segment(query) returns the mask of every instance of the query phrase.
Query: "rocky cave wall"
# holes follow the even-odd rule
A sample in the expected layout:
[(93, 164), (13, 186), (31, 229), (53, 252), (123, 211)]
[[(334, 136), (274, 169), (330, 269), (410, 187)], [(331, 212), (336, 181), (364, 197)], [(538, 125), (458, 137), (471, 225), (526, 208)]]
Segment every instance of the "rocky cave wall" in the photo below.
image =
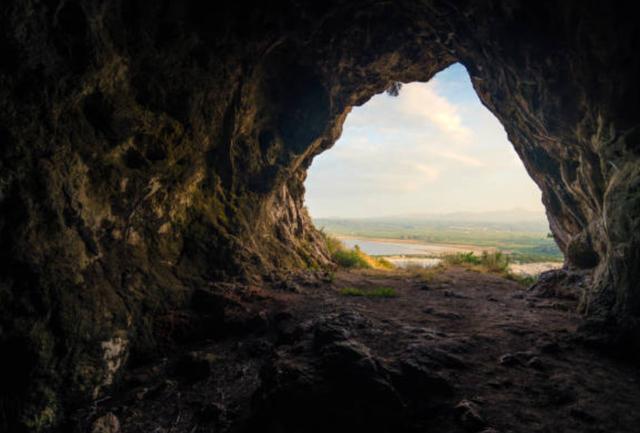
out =
[(592, 277), (591, 289), (584, 293), (583, 312), (638, 342), (634, 326), (640, 314), (640, 164), (638, 31), (631, 14), (620, 5), (591, 2), (538, 3), (511, 1), (455, 2), (434, 0), (297, 2), (285, 0), (257, 6), (200, 1), (128, 1), (17, 0), (4, 2), (0, 17), (0, 246), (0, 376), (4, 387), (0, 400), (0, 426), (42, 431), (60, 423), (75, 405), (103, 395), (128, 359), (143, 359), (172, 340), (177, 312), (206, 281), (274, 279), (290, 269), (325, 267), (330, 259), (303, 206), (305, 172), (314, 156), (332, 146), (351, 107), (363, 103), (395, 82), (425, 81), (453, 62), (463, 62), (483, 103), (500, 119), (530, 175), (541, 188), (552, 231), (571, 269), (585, 269)]

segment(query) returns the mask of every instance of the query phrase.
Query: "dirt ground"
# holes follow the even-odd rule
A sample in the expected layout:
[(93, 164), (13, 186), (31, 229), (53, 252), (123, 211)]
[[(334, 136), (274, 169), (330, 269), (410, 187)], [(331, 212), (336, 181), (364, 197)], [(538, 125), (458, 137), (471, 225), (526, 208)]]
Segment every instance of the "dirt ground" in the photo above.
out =
[[(326, 277), (324, 282), (298, 277), (272, 288), (257, 288), (252, 291), (227, 288), (224, 326), (235, 330), (233, 336), (212, 337), (191, 342), (158, 361), (136, 367), (127, 374), (121, 387), (89, 411), (77, 414), (88, 429), (116, 416), (123, 432), (187, 433), (230, 431), (292, 432), (297, 431), (460, 432), (640, 432), (640, 375), (637, 367), (586, 345), (577, 330), (583, 319), (576, 313), (576, 300), (537, 297), (515, 282), (500, 277), (453, 267), (426, 279), (404, 271), (342, 271)], [(358, 288), (365, 292), (383, 287), (395, 289), (396, 297), (344, 296), (342, 288)]]

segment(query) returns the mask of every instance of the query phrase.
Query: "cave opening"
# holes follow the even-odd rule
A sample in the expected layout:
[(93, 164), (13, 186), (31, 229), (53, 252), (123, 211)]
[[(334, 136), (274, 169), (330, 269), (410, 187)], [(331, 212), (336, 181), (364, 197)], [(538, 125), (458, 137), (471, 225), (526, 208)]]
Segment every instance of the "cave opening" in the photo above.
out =
[[(640, 161), (639, 142), (640, 61), (635, 54), (640, 43), (636, 14), (621, 2), (545, 2), (416, 0), (327, 2), (285, 1), (254, 6), (241, 2), (167, 1), (8, 0), (0, 19), (0, 46), (6, 54), (0, 69), (0, 349), (0, 431), (46, 433), (58, 431), (287, 432), (365, 431), (376, 432), (637, 431), (640, 394), (637, 361), (640, 357)], [(337, 141), (347, 115), (395, 83), (407, 83), (395, 104), (456, 61), (465, 66), (481, 103), (499, 119), (529, 175), (540, 188), (551, 234), (565, 258), (562, 269), (546, 274), (532, 287), (502, 276), (459, 266), (439, 273), (340, 269), (304, 205), (306, 174), (347, 147)], [(421, 164), (423, 184), (403, 165), (404, 186), (422, 193), (423, 211), (442, 212), (437, 203), (470, 203), (489, 190), (472, 171), (481, 168), (461, 145), (430, 149), (440, 159), (461, 164), (455, 180), (466, 179), (460, 196), (432, 186), (453, 168), (434, 170), (435, 155), (412, 155), (411, 164)], [(379, 187), (369, 210), (350, 195), (345, 201), (373, 215), (412, 213)], [(401, 142), (365, 173), (380, 175), (400, 156)], [(450, 134), (455, 134), (443, 107), (431, 113)], [(351, 169), (340, 186), (347, 193), (361, 172)], [(374, 153), (371, 145), (355, 157)], [(630, 365), (610, 356), (634, 359)]]
[(399, 267), (431, 266), (467, 253), (479, 257), (503, 253), (511, 271), (534, 280), (542, 271), (560, 268), (564, 257), (551, 235), (539, 188), (528, 174), (499, 120), (482, 104), (473, 88), (468, 72), (461, 63), (454, 64), (437, 73), (430, 81), (395, 85), (352, 110), (344, 123), (342, 135), (331, 150), (315, 157), (307, 174), (305, 204), (316, 226), (336, 237), (348, 248), (358, 247), (366, 254), (383, 257)]

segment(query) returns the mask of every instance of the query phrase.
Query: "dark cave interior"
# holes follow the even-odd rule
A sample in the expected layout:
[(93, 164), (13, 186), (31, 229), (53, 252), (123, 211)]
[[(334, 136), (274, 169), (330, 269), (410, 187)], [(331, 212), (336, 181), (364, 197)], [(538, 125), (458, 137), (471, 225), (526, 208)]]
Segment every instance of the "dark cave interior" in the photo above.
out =
[[(127, 373), (207, 338), (236, 342), (254, 330), (268, 333), (287, 321), (316, 317), (320, 322), (298, 331), (278, 329), (277, 337), (306, 344), (309, 331), (321, 342), (343, 332), (336, 325), (368, 327), (358, 314), (331, 316), (333, 322), (297, 300), (294, 314), (281, 311), (290, 294), (276, 296), (273, 318), (255, 307), (259, 287), (290, 286), (291, 275), (331, 268), (330, 257), (303, 204), (305, 175), (313, 157), (333, 146), (349, 111), (396, 82), (426, 81), (456, 61), (466, 66), (481, 102), (500, 120), (533, 181), (540, 187), (553, 236), (566, 257), (565, 269), (545, 282), (553, 293), (571, 291), (579, 318), (571, 333), (594, 349), (574, 348), (584, 360), (607, 355), (625, 359), (627, 371), (636, 371), (640, 342), (640, 158), (638, 29), (636, 16), (623, 3), (425, 0), (312, 2), (283, 0), (252, 6), (243, 2), (170, 1), (8, 0), (0, 12), (0, 268), (0, 428), (4, 431), (83, 431), (86, 422), (111, 433), (115, 422), (88, 409), (127, 384)], [(247, 391), (256, 388), (272, 396), (270, 405), (247, 410), (257, 415), (215, 428), (224, 431), (297, 431), (301, 421), (266, 420), (265, 411), (282, 414), (297, 407), (295, 397), (309, 395), (304, 388), (278, 388), (277, 376), (266, 374), (253, 379), (236, 396), (239, 401), (256, 401)], [(401, 404), (389, 395), (416, 392), (409, 385), (417, 367), (407, 363), (384, 374), (396, 378), (394, 392), (386, 393), (380, 380), (358, 382), (364, 393), (381, 398), (358, 416), (335, 415), (353, 429), (375, 424), (373, 431), (410, 431), (428, 426), (423, 420), (411, 427), (399, 427), (391, 409), (373, 423), (366, 414)], [(381, 368), (358, 342), (344, 338), (322, 353), (330, 375), (333, 359), (357, 354), (358, 373), (370, 379)], [(456, 393), (434, 375), (425, 381), (430, 397), (416, 412), (439, 411), (438, 401)], [(477, 403), (464, 400), (451, 411), (465, 419), (460, 431), (498, 431), (473, 418)], [(250, 367), (278, 352), (255, 342)], [(200, 431), (197, 426), (178, 424), (171, 431)], [(219, 419), (220, 407), (208, 405), (209, 416)], [(190, 354), (188, 371), (203, 360)], [(312, 405), (329, 405), (327, 393)], [(613, 428), (623, 431), (637, 419)], [(550, 431), (522, 426), (522, 431)]]

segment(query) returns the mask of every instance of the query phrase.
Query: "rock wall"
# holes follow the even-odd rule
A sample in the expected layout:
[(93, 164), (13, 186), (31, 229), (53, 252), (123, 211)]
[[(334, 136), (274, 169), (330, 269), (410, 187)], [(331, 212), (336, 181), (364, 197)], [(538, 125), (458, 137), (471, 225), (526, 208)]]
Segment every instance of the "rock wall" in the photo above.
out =
[(617, 335), (639, 341), (634, 327), (640, 315), (640, 163), (638, 117), (640, 64), (635, 53), (640, 38), (632, 14), (621, 6), (594, 2), (540, 3), (510, 1), (452, 2), (436, 0), (295, 2), (282, 0), (259, 7), (194, 0), (187, 1), (7, 0), (0, 15), (0, 246), (0, 379), (4, 385), (0, 401), (0, 427), (44, 432), (69, 416), (69, 408), (101, 395), (117, 378), (121, 365), (144, 357), (170, 339), (160, 331), (174, 325), (174, 315), (196, 290), (211, 280), (276, 278), (286, 270), (326, 266), (329, 258), (303, 206), (305, 172), (314, 156), (332, 146), (351, 107), (362, 104), (395, 81), (425, 81), (453, 62), (463, 62), (483, 103), (500, 119), (530, 175), (541, 188), (553, 234), (566, 255), (568, 267), (593, 270), (593, 287), (584, 293), (583, 311), (600, 320), (597, 326), (626, 331)]

